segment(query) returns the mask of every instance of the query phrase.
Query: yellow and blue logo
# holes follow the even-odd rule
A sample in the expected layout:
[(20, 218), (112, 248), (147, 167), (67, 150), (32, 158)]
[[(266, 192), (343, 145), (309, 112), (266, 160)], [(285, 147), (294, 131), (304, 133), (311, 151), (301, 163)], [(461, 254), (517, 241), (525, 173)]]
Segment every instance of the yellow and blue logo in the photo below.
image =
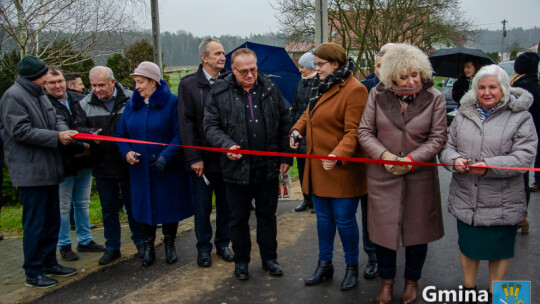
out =
[(493, 303), (504, 304), (531, 304), (531, 281), (493, 281)]

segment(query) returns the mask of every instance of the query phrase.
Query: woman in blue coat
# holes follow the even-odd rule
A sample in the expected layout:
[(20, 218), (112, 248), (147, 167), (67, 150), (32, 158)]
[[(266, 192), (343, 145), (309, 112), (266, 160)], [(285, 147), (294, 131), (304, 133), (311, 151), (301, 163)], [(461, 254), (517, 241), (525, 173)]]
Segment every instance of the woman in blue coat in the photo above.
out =
[[(181, 147), (127, 143), (117, 143), (122, 156), (130, 165), (130, 173), (133, 216), (142, 225), (144, 253), (142, 263), (144, 267), (152, 265), (155, 259), (154, 243), (156, 235), (156, 225), (161, 223), (165, 244), (166, 262), (173, 265), (177, 260), (176, 252), (174, 243), (177, 232), (178, 222), (193, 215), (193, 201), (189, 176), (182, 166)], [(136, 85), (136, 90), (131, 98), (127, 103), (116, 132), (117, 137), (156, 142), (177, 145), (181, 144), (178, 125), (177, 96), (171, 92), (168, 86), (160, 77), (160, 70), (158, 66), (151, 62), (146, 61), (139, 64), (132, 75)]]

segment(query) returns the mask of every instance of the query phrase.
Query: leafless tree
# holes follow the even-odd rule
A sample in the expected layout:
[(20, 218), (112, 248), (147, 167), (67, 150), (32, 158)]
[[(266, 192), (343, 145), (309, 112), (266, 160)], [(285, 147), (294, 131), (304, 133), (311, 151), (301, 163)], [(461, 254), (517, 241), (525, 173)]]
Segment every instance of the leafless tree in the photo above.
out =
[[(460, 8), (460, 0), (328, 0), (329, 28), (329, 40), (341, 44), (346, 50), (348, 54), (356, 59), (355, 72), (359, 69), (362, 60), (367, 59), (372, 66), (374, 57), (382, 45), (391, 42), (406, 42), (416, 45), (426, 51), (436, 45), (460, 44), (465, 42), (465, 37), (470, 34), (469, 28), (471, 23)], [(274, 8), (282, 30), (288, 41), (301, 40), (311, 40), (314, 33), (315, 0), (278, 0)]]
[[(7, 33), (6, 37), (1, 37), (9, 40), (18, 47), (20, 55), (29, 54), (35, 55), (46, 61), (61, 65), (68, 62), (77, 63), (65, 58), (62, 54), (71, 53), (71, 59), (83, 54), (90, 54), (94, 56), (108, 55), (125, 46), (120, 35), (126, 31), (138, 30), (138, 19), (142, 15), (149, 14), (145, 0), (0, 0), (0, 28)], [(54, 43), (55, 48), (51, 49)]]

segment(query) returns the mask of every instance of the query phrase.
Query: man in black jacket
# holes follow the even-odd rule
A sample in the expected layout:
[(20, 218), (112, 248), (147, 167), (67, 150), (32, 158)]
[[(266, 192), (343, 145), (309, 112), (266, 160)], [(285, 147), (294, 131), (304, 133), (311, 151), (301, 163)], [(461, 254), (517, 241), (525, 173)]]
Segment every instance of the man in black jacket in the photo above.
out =
[[(219, 162), (219, 153), (186, 148), (184, 150), (186, 159), (191, 170), (192, 184), (195, 202), (195, 216), (194, 216), (198, 255), (197, 262), (200, 267), (209, 267), (211, 263), (210, 253), (212, 249), (211, 239), (212, 235), (212, 228), (210, 220), (210, 215), (212, 211), (212, 192), (216, 198), (216, 230), (214, 239), (217, 255), (221, 256), (225, 261), (233, 261), (233, 255), (228, 246), (230, 241), (228, 229), (228, 207), (223, 179)], [(203, 127), (204, 106), (212, 84), (216, 81), (225, 64), (225, 50), (218, 40), (208, 38), (203, 41), (199, 47), (201, 58), (201, 64), (196, 73), (184, 77), (179, 84), (178, 93), (179, 125), (183, 144), (191, 146), (210, 146), (205, 137)]]
[[(120, 154), (115, 142), (101, 142), (91, 142), (92, 173), (95, 178), (102, 209), (106, 251), (99, 261), (100, 265), (108, 264), (121, 257), (120, 248), (121, 229), (119, 219), (119, 212), (125, 204), (128, 217), (129, 226), (133, 235), (132, 239), (137, 247), (140, 257), (142, 252), (142, 234), (140, 226), (132, 217), (128, 166)], [(106, 136), (113, 136), (126, 104), (133, 92), (114, 80), (113, 72), (109, 67), (97, 66), (90, 70), (89, 76), (92, 89), (92, 93), (83, 98), (74, 108), (76, 114), (75, 124), (78, 131), (85, 133), (99, 133)]]
[[(92, 180), (90, 161), (89, 155), (90, 151), (90, 144), (77, 141), (60, 148), (64, 170), (64, 180), (59, 186), (60, 210), (60, 230), (58, 238), (58, 245), (61, 256), (64, 260), (69, 261), (77, 260), (78, 257), (71, 247), (72, 242), (70, 236), (70, 212), (73, 205), (78, 246), (76, 251), (83, 252), (102, 252), (106, 249), (93, 241), (90, 229), (89, 216), (89, 202)], [(50, 66), (46, 78), (45, 88), (49, 99), (57, 114), (62, 116), (70, 129), (75, 129), (74, 121), (76, 119), (72, 110), (77, 102), (73, 96), (66, 91), (66, 82), (61, 70), (54, 66)]]
[(290, 158), (281, 158), (261, 156), (244, 156), (233, 151), (243, 149), (278, 152), (288, 151), (288, 133), (290, 126), (290, 117), (288, 107), (284, 101), (276, 84), (263, 74), (257, 72), (257, 59), (254, 52), (244, 47), (235, 51), (231, 58), (233, 73), (215, 82), (208, 97), (203, 124), (206, 137), (209, 143), (215, 147), (230, 149), (231, 152), (220, 156), (223, 177), (225, 182), (229, 209), (229, 231), (234, 253), (235, 275), (240, 280), (249, 278), (248, 265), (250, 258), (251, 242), (249, 228), (250, 207), (252, 199), (256, 200), (257, 236), (263, 268), (273, 275), (278, 276), (282, 274), (281, 266), (277, 263), (276, 215), (278, 196), (278, 172), (287, 172), (292, 161)]

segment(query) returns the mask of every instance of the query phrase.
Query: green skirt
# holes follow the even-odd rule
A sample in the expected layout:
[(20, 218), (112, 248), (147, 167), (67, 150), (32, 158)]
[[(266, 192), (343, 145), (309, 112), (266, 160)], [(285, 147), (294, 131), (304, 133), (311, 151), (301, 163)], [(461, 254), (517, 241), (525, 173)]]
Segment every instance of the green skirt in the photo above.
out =
[(458, 245), (461, 252), (467, 257), (474, 260), (495, 260), (511, 258), (514, 256), (514, 248), (517, 231), (517, 225), (511, 226), (470, 226), (457, 219), (458, 241)]

